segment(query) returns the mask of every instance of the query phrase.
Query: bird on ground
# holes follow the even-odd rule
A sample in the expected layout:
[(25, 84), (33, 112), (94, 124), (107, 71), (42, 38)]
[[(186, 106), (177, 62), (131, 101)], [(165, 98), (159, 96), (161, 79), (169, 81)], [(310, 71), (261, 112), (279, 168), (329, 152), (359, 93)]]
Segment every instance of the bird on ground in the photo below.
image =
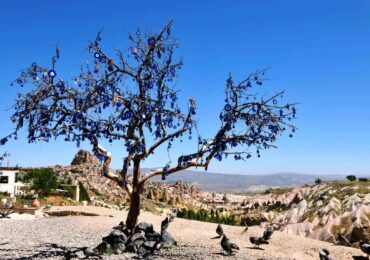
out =
[(124, 221), (121, 221), (118, 226), (113, 227), (113, 229), (120, 230), (124, 230), (126, 227), (126, 225)]
[(171, 213), (169, 217), (169, 222), (175, 221), (174, 220), (177, 216), (177, 209), (173, 209), (172, 211), (171, 209)]
[(258, 247), (262, 244), (269, 244), (269, 242), (262, 237), (250, 237), (250, 242), (255, 245), (255, 248), (260, 248)]
[(248, 226), (249, 225), (245, 224), (245, 228), (242, 233), (242, 234), (248, 231)]
[(50, 210), (52, 208), (52, 204), (48, 204), (48, 205), (44, 207), (44, 210)]
[(319, 254), (320, 260), (334, 260), (331, 256), (330, 258), (330, 253), (327, 249), (323, 249), (319, 251)]
[(220, 238), (221, 237), (225, 234), (224, 233), (223, 228), (221, 224), (219, 224), (216, 229), (216, 232)]
[(9, 210), (5, 210), (7, 211), (0, 212), (0, 219), (3, 218), (10, 218), (10, 214), (14, 213), (14, 211)]
[(234, 249), (237, 250), (239, 250), (239, 247), (234, 243), (229, 240), (226, 236), (227, 235), (223, 235), (222, 239), (221, 240), (221, 246), (224, 251), (229, 255), (232, 255), (234, 251)]
[(169, 225), (170, 221), (168, 217), (166, 217), (161, 223), (161, 234), (163, 235), (166, 231)]
[(272, 237), (271, 236), (274, 232), (274, 227), (272, 226), (268, 226), (265, 230), (263, 234), (263, 235), (264, 240), (268, 240)]
[(352, 244), (348, 239), (348, 238), (341, 234), (339, 234), (338, 237), (338, 244), (347, 246), (351, 247), (352, 245)]
[(369, 258), (370, 252), (370, 244), (366, 243), (365, 244), (362, 240), (360, 243), (360, 248), (362, 252), (364, 252)]

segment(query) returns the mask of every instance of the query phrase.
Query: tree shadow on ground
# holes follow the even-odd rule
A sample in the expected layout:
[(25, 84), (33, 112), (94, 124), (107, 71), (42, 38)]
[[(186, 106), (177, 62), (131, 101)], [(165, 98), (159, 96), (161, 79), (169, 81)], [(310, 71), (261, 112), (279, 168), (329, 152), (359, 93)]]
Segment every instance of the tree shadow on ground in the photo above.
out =
[(228, 255), (223, 252), (220, 252), (216, 253), (212, 253), (212, 255), (219, 256), (227, 257), (228, 256), (235, 256), (237, 252), (234, 252), (230, 255)]
[[(13, 257), (5, 258), (3, 259), (6, 260), (23, 260), (42, 259), (46, 259), (54, 257), (64, 257), (64, 259), (68, 260), (73, 258), (85, 259), (101, 259), (101, 257), (96, 256), (88, 258), (87, 257), (83, 258), (84, 257), (81, 258), (81, 254), (83, 256), (83, 253), (86, 248), (87, 247), (67, 247), (53, 243), (47, 243), (39, 246), (39, 250), (38, 248), (36, 253), (32, 251), (31, 255), (27, 254), (25, 254), (30, 256)], [(0, 251), (4, 251), (4, 252), (17, 250), (15, 249), (0, 249)], [(25, 250), (20, 250), (18, 251), (23, 251), (28, 252)]]
[(359, 256), (353, 256), (351, 257), (355, 260), (369, 260), (369, 257)]
[(260, 250), (264, 250), (262, 251), (266, 250), (260, 247), (245, 247), (248, 249)]

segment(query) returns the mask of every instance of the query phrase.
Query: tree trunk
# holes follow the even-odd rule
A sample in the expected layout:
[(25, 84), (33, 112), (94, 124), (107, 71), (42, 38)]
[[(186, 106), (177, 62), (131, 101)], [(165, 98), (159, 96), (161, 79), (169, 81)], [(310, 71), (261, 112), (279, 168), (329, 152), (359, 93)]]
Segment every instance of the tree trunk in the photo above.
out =
[(133, 230), (135, 227), (137, 223), (139, 214), (140, 214), (140, 193), (141, 193), (135, 186), (131, 195), (130, 202), (130, 206), (128, 214), (126, 221), (126, 225), (129, 229)]
[(140, 195), (143, 189), (143, 184), (139, 182), (139, 179), (141, 175), (140, 166), (140, 160), (138, 160), (134, 159), (133, 180), (133, 190), (131, 194), (130, 201), (130, 206), (128, 214), (126, 221), (126, 226), (133, 231), (137, 223), (140, 212)]

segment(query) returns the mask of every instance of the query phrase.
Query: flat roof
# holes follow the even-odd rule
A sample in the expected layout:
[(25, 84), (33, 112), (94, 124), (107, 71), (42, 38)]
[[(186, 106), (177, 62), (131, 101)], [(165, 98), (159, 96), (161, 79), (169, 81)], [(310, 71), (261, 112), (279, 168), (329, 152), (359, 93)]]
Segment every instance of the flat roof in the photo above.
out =
[(12, 171), (16, 170), (20, 170), (20, 168), (18, 167), (0, 167), (0, 170), (12, 170)]

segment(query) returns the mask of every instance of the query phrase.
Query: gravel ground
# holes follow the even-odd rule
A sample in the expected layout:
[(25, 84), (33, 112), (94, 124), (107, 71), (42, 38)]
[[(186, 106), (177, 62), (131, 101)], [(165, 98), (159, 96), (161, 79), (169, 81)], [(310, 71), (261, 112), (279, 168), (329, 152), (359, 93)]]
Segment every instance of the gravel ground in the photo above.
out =
[[(64, 248), (70, 249), (95, 246), (101, 242), (101, 238), (109, 233), (112, 227), (116, 225), (127, 216), (125, 212), (95, 207), (52, 207), (53, 211), (64, 210), (84, 211), (100, 214), (96, 217), (74, 216), (45, 218), (32, 220), (0, 220), (0, 259), (65, 259)], [(241, 234), (243, 227), (224, 226), (225, 232), (232, 241), (238, 244), (241, 250), (231, 257), (226, 257), (221, 254), (220, 239), (210, 239), (215, 236), (216, 224), (180, 219), (176, 219), (170, 226), (168, 230), (179, 243), (178, 247), (165, 251), (161, 251), (151, 258), (156, 259), (243, 259), (247, 260), (256, 259), (276, 259), (287, 260), (292, 259), (301, 260), (318, 259), (318, 251), (323, 248), (327, 248), (336, 260), (354, 259), (351, 256), (362, 256), (361, 251), (357, 249), (339, 246), (324, 242), (278, 232), (274, 232), (269, 245), (260, 246), (265, 250), (252, 249), (249, 240), (249, 236), (262, 235), (263, 229), (251, 226), (246, 234)], [(153, 223), (155, 229), (159, 231), (160, 223), (163, 218), (144, 211), (139, 220)], [(129, 254), (104, 256), (103, 259), (133, 259), (135, 255)]]

